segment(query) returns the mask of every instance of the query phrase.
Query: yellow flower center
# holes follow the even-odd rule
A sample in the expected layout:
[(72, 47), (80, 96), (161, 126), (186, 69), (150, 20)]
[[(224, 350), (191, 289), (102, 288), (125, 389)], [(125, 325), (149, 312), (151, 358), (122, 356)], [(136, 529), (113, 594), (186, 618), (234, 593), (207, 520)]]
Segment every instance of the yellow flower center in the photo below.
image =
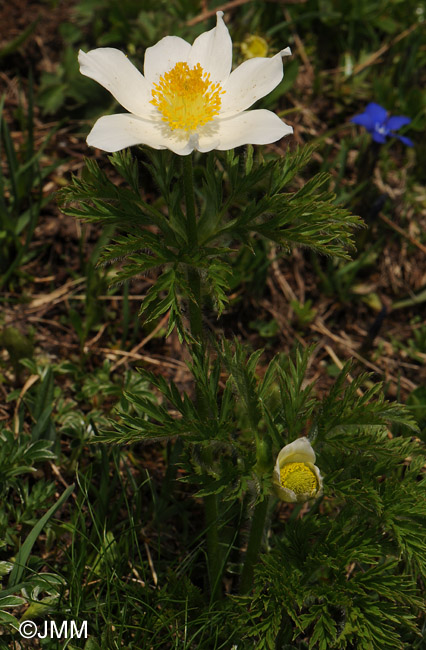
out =
[(280, 479), (282, 487), (292, 490), (296, 495), (303, 494), (309, 494), (310, 496), (314, 496), (318, 489), (318, 481), (316, 475), (308, 465), (298, 462), (300, 463), (289, 463), (283, 466), (280, 470)]
[(211, 121), (219, 113), (221, 105), (221, 96), (224, 92), (220, 84), (211, 82), (209, 73), (205, 72), (199, 63), (190, 68), (186, 62), (178, 62), (172, 69), (161, 76), (159, 82), (154, 85), (151, 103), (156, 106), (162, 115), (162, 120), (167, 123), (172, 130), (181, 129), (187, 132), (193, 131)]

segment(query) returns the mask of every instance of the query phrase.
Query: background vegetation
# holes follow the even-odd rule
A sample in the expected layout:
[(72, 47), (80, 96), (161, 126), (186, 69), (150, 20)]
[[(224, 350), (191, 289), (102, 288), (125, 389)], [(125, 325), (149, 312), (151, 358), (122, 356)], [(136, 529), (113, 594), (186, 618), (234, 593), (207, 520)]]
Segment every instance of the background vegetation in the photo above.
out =
[[(426, 50), (423, 3), (412, 0), (308, 0), (304, 2), (230, 2), (220, 6), (191, 0), (147, 2), (143, 0), (74, 0), (67, 2), (17, 0), (0, 8), (1, 111), (0, 236), (1, 332), (0, 405), (0, 648), (42, 647), (48, 650), (65, 646), (55, 639), (23, 641), (12, 627), (25, 619), (89, 621), (89, 640), (71, 639), (66, 648), (203, 649), (424, 648), (424, 584), (426, 568), (424, 446), (426, 439), (426, 276), (425, 105)], [(230, 421), (240, 430), (247, 431), (247, 405), (266, 402), (278, 433), (282, 422), (294, 437), (317, 428), (318, 449), (329, 492), (311, 508), (273, 502), (269, 507), (270, 533), (253, 592), (237, 597), (241, 552), (245, 547), (258, 486), (234, 484), (234, 501), (221, 503), (221, 538), (227, 550), (223, 600), (212, 600), (207, 584), (202, 497), (212, 485), (192, 485), (181, 439), (140, 443), (119, 446), (103, 443), (112, 421), (123, 423), (141, 415), (140, 403), (164, 402), (160, 375), (193, 397), (193, 375), (176, 331), (166, 337), (168, 314), (155, 315), (148, 324), (139, 314), (140, 301), (157, 282), (154, 274), (114, 283), (116, 269), (99, 261), (102, 249), (115, 237), (115, 224), (81, 223), (58, 207), (57, 190), (70, 186), (72, 174), (91, 182), (83, 160), (88, 156), (117, 185), (126, 185), (121, 170), (101, 152), (88, 149), (84, 139), (97, 116), (116, 110), (108, 92), (78, 73), (77, 50), (103, 46), (119, 47), (141, 66), (145, 49), (168, 33), (191, 40), (214, 24), (215, 9), (222, 8), (234, 42), (234, 63), (242, 62), (249, 35), (263, 37), (271, 54), (290, 44), (292, 51), (282, 83), (258, 105), (274, 110), (295, 128), (294, 137), (261, 149), (266, 161), (286, 159), (298, 147), (315, 146), (303, 170), (291, 182), (292, 191), (300, 190), (315, 173), (329, 172), (321, 189), (335, 192), (335, 204), (362, 216), (366, 227), (356, 231), (351, 259), (327, 257), (302, 247), (286, 251), (259, 236), (232, 256), (230, 299), (219, 320), (213, 306), (205, 327), (237, 340), (234, 351), (224, 351), (216, 388), (220, 392), (237, 367), (248, 369), (232, 391), (237, 405)], [(394, 115), (408, 115), (413, 121), (405, 131), (416, 144), (412, 150), (392, 138), (381, 148), (377, 164), (366, 174), (371, 136), (348, 121), (374, 100)], [(143, 199), (161, 209), (163, 194), (148, 172), (140, 179)], [(390, 402), (370, 409), (376, 420), (360, 428), (360, 414), (366, 413), (380, 381), (379, 395)], [(274, 378), (265, 369), (278, 353)], [(405, 416), (391, 405), (397, 400), (406, 404)], [(261, 348), (263, 355), (248, 362), (250, 352)], [(180, 405), (168, 397), (172, 416)], [(243, 525), (240, 537), (234, 535), (236, 521)], [(273, 426), (259, 419), (259, 428)]]

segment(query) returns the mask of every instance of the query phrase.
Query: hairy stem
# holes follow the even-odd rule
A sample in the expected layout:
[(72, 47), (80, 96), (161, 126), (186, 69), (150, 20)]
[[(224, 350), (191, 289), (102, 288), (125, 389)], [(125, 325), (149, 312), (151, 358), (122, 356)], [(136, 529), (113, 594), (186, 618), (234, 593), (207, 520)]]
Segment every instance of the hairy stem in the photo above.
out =
[(193, 181), (193, 175), (192, 154), (190, 154), (182, 157), (183, 172), (183, 178), (186, 204), (187, 234), (188, 243), (191, 249), (198, 247), (198, 241), (196, 215), (195, 199)]
[[(206, 495), (204, 500), (209, 580), (212, 600), (217, 600), (221, 594), (221, 562), (219, 550), (218, 525), (218, 501), (216, 495)], [(182, 158), (183, 177), (186, 205), (186, 229), (188, 246), (191, 253), (198, 248), (198, 241), (195, 198), (193, 180), (192, 155), (187, 155)], [(189, 315), (191, 334), (197, 344), (203, 344), (202, 310), (202, 301), (200, 275), (196, 268), (190, 267), (187, 275), (191, 293), (189, 297)], [(200, 390), (196, 387), (197, 405), (200, 410), (205, 410), (206, 406)], [(207, 450), (205, 459), (208, 464), (212, 461), (211, 450)]]
[(240, 593), (243, 595), (249, 592), (253, 582), (254, 568), (257, 561), (261, 545), (265, 523), (266, 516), (268, 508), (269, 499), (266, 498), (257, 504), (254, 510), (247, 549), (242, 573), (240, 583)]
[(206, 533), (208, 558), (209, 578), (211, 593), (211, 600), (215, 601), (221, 598), (221, 575), (222, 571), (221, 564), (221, 559), (219, 551), (218, 522), (218, 507), (217, 494), (204, 496), (205, 521), (207, 529)]
[[(193, 251), (198, 248), (198, 241), (195, 199), (193, 181), (192, 154), (183, 157), (182, 161), (184, 186), (186, 205), (186, 229), (188, 245), (191, 251)], [(203, 334), (202, 324), (201, 295), (201, 288), (200, 277), (197, 269), (191, 267), (188, 271), (188, 281), (192, 294), (189, 298), (189, 313), (191, 333), (195, 340), (201, 342)]]

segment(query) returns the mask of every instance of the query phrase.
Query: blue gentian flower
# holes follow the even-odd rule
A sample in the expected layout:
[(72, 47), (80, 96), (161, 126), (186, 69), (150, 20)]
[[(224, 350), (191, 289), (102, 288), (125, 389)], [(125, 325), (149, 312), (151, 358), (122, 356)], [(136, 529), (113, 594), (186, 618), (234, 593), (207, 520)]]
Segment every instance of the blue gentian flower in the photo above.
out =
[(351, 118), (351, 122), (365, 127), (372, 136), (373, 141), (380, 143), (385, 143), (387, 137), (391, 136), (399, 138), (405, 145), (412, 147), (414, 143), (410, 138), (393, 133), (411, 122), (410, 118), (403, 116), (389, 116), (385, 108), (371, 101), (367, 106), (364, 112)]

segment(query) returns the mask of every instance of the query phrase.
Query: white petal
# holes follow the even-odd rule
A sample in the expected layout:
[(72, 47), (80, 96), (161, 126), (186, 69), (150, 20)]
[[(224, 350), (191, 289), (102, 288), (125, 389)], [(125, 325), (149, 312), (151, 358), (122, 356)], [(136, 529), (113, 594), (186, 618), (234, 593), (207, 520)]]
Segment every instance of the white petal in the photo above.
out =
[(120, 104), (127, 110), (137, 115), (142, 116), (153, 110), (153, 106), (148, 102), (152, 99), (150, 89), (144, 77), (122, 52), (114, 48), (97, 48), (86, 53), (80, 50), (78, 57), (80, 65), (80, 73), (96, 81), (109, 91)]
[(315, 496), (315, 498), (317, 498), (321, 496), (323, 492), (323, 479), (320, 472), (319, 468), (315, 465), (311, 466), (311, 468), (314, 472), (317, 478), (318, 482), (318, 490)]
[(265, 144), (277, 141), (284, 136), (293, 132), (292, 128), (281, 120), (277, 115), (270, 111), (263, 109), (245, 112), (226, 120), (217, 119), (212, 127), (208, 131), (203, 129), (199, 130), (199, 145), (197, 149), (204, 152), (214, 149), (223, 150), (228, 150), (241, 145), (248, 144)]
[(195, 39), (188, 60), (188, 64), (192, 67), (199, 62), (203, 69), (209, 73), (212, 81), (222, 83), (226, 81), (229, 76), (232, 65), (232, 41), (228, 30), (222, 18), (223, 12), (219, 11), (217, 14), (217, 22), (216, 27), (209, 31), (205, 32)]
[(180, 155), (189, 154), (194, 148), (188, 136), (183, 137), (179, 134), (174, 135), (168, 127), (160, 122), (154, 122), (142, 119), (134, 115), (126, 114), (117, 114), (99, 118), (86, 139), (88, 144), (108, 152), (114, 152), (133, 145), (145, 144), (157, 149), (163, 149), (167, 148)]
[(271, 58), (253, 58), (244, 62), (233, 71), (223, 86), (225, 92), (222, 96), (222, 102), (220, 116), (225, 117), (239, 113), (249, 107), (255, 102), (269, 93), (280, 83), (283, 77), (283, 71), (282, 56), (288, 54), (288, 48)]
[(287, 488), (283, 488), (283, 487), (277, 484), (275, 484), (275, 490), (277, 495), (280, 499), (281, 500), (288, 503), (294, 503), (298, 501), (298, 500), (297, 496), (295, 492)]
[(197, 151), (204, 153), (211, 151), (218, 148), (220, 142), (218, 138), (208, 138), (198, 137), (198, 143), (195, 147)]
[(148, 48), (145, 53), (144, 64), (144, 74), (147, 81), (150, 85), (157, 82), (162, 75), (173, 68), (177, 62), (186, 62), (191, 52), (191, 45), (181, 38), (174, 36), (166, 36), (153, 46)]
[(307, 437), (301, 437), (282, 448), (278, 455), (275, 468), (279, 476), (279, 470), (284, 464), (301, 462), (314, 464), (316, 458), (315, 453)]

